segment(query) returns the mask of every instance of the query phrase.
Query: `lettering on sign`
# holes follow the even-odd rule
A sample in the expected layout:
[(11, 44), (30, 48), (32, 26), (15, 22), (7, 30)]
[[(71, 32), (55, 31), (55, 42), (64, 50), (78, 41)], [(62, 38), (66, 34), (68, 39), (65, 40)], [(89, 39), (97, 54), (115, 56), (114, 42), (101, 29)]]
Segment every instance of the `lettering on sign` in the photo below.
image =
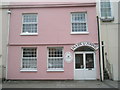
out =
[(95, 43), (85, 42), (82, 42), (78, 43), (72, 46), (71, 48), (73, 51), (80, 47), (85, 46), (91, 47), (95, 49), (93, 50), (97, 50), (98, 49), (98, 45), (93, 44)]

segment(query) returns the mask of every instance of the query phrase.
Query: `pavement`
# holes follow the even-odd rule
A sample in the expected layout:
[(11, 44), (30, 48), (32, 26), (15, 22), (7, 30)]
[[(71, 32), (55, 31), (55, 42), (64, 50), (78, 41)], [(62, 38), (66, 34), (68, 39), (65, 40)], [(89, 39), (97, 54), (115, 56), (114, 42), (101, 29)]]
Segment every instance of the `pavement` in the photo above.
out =
[(100, 81), (94, 80), (96, 81), (78, 81), (70, 80), (67, 80), (63, 81), (4, 81), (2, 84), (2, 88), (118, 88), (118, 82), (116, 81), (106, 80), (102, 82)]

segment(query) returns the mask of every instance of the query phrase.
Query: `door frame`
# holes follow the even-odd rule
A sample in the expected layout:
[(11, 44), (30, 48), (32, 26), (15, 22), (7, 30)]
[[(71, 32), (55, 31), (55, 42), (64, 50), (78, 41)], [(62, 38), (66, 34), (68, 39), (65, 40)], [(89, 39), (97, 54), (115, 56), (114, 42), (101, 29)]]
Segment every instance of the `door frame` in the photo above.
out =
[[(94, 56), (94, 69), (91, 70), (95, 70), (96, 73), (96, 79), (97, 79), (97, 71), (96, 71), (97, 69), (96, 69), (96, 54), (95, 51), (76, 51), (76, 52), (74, 52), (74, 79), (75, 79), (75, 54), (83, 54), (83, 59), (84, 59), (84, 61), (85, 61), (85, 55), (87, 53), (89, 54), (89, 53), (93, 53)], [(89, 70), (85, 68), (80, 70)], [(87, 79), (83, 79), (83, 80), (87, 80)], [(87, 66), (85, 65), (85, 67)], [(91, 81), (92, 79), (90, 79)], [(84, 62), (85, 63), (85, 62)], [(88, 80), (89, 80), (89, 79)]]

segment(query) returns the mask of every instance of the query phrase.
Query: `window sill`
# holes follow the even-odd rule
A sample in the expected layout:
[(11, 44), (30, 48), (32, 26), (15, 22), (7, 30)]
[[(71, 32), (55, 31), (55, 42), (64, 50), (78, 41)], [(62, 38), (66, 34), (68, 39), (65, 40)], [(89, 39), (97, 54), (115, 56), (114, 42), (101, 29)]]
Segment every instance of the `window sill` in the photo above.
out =
[(46, 70), (49, 72), (64, 72), (64, 70), (60, 69), (62, 70), (57, 69), (59, 70)]
[(38, 33), (22, 33), (19, 35), (24, 36), (31, 36), (38, 35)]
[(89, 34), (89, 32), (71, 32), (71, 35), (77, 34), (75, 35), (80, 34)]
[(101, 21), (105, 22), (109, 22), (114, 21), (114, 17), (101, 17), (101, 19), (100, 17)]
[(37, 72), (37, 70), (27, 70), (22, 69), (22, 70), (19, 71), (23, 72)]

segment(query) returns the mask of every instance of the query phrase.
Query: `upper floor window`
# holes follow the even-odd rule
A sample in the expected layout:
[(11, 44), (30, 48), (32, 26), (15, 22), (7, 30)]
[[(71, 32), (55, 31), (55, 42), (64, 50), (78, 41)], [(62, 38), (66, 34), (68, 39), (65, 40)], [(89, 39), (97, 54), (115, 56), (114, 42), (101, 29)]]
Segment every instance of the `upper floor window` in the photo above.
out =
[(110, 0), (101, 0), (100, 5), (101, 9), (100, 7), (101, 13), (101, 19), (104, 21), (112, 21), (113, 19), (111, 9), (111, 5)]
[(110, 0), (101, 0), (101, 17), (111, 17), (111, 9)]
[(57, 71), (55, 70), (59, 71), (63, 70), (63, 48), (59, 47), (51, 47), (49, 48), (48, 49), (48, 70)]
[(25, 34), (36, 34), (37, 32), (37, 14), (23, 14), (23, 24), (22, 33)]
[(32, 70), (30, 71), (37, 70), (37, 48), (22, 48), (22, 64), (21, 69), (25, 71), (28, 70)]
[(74, 34), (87, 33), (88, 29), (87, 31), (87, 22), (86, 18), (87, 14), (86, 16), (87, 13), (82, 12), (78, 13), (80, 12), (76, 13), (72, 13), (72, 32), (70, 33)]

